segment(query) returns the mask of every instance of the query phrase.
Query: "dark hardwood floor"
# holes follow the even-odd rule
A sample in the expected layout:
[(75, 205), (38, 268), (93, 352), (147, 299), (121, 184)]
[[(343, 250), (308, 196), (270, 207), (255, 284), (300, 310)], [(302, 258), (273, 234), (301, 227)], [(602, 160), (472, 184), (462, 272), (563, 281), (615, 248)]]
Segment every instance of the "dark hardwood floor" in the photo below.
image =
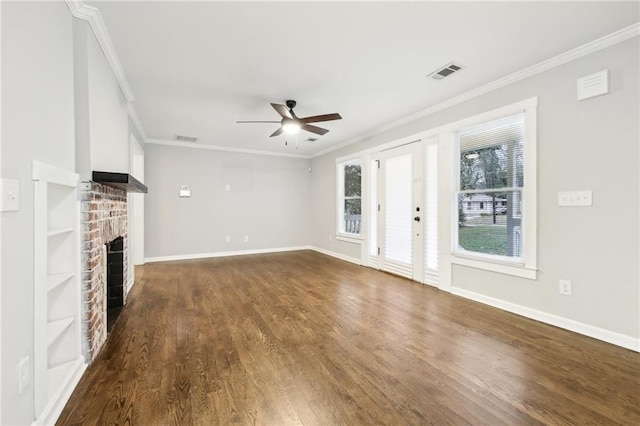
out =
[(640, 425), (640, 354), (460, 298), (417, 283), (344, 262), (310, 251), (149, 264), (145, 265), (103, 351), (86, 372), (59, 419), (58, 425), (206, 425), (219, 424), (316, 425), (351, 424), (521, 425), (525, 424), (576, 425)]

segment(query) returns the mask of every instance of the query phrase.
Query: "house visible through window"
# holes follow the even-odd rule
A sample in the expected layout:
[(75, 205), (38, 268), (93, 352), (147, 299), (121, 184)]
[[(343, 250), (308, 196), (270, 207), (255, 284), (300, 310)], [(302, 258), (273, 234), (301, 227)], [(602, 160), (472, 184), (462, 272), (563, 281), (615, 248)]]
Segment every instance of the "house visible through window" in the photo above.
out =
[[(458, 133), (460, 145), (459, 168), (459, 187), (457, 192), (458, 206), (457, 252), (510, 258), (515, 260), (522, 258), (522, 214), (523, 208), (525, 123), (523, 114), (518, 114), (462, 130)], [(472, 203), (480, 207), (476, 210), (470, 207)]]
[(360, 159), (356, 159), (337, 164), (338, 170), (338, 232), (340, 233), (361, 236), (361, 219), (362, 215), (361, 194), (362, 181), (361, 164)]

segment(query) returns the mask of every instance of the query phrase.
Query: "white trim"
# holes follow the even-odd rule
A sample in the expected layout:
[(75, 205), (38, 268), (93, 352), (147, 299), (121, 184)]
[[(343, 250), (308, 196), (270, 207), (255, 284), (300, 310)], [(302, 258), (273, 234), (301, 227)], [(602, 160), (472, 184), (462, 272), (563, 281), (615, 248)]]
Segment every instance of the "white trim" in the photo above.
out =
[[(2, 249), (1, 251), (2, 241), (0, 241), (0, 331), (2, 328), (2, 280)], [(0, 101), (0, 178), (3, 177), (2, 172), (2, 158), (1, 154), (2, 140), (2, 102)], [(6, 377), (2, 373), (2, 367), (3, 351), (2, 338), (0, 335), (0, 377)], [(2, 56), (0, 53), (0, 100), (2, 99)], [(0, 386), (0, 423), (2, 423), (2, 404), (4, 400), (2, 397), (2, 386)], [(2, 21), (2, 3), (0, 0), (0, 25)], [(1, 233), (2, 226), (2, 218), (0, 218), (0, 236), (5, 235)], [(0, 31), (0, 46), (2, 46), (2, 31)]]
[(96, 38), (113, 72), (123, 94), (128, 102), (133, 102), (135, 98), (126, 78), (125, 74), (99, 10), (99, 9), (86, 5), (80, 0), (66, 0), (67, 5), (74, 17), (87, 21), (91, 27)]
[(308, 250), (313, 249), (309, 246), (295, 246), (291, 247), (271, 248), (263, 249), (243, 250), (237, 251), (221, 252), (201, 253), (181, 255), (176, 255), (152, 257), (145, 258), (145, 263), (164, 262), (169, 261), (188, 260), (208, 258), (222, 257), (246, 255), (261, 254), (273, 253), (293, 251)]
[(317, 152), (310, 157), (315, 158), (365, 140), (397, 127), (428, 116), (479, 96), (541, 73), (633, 38), (640, 36), (640, 23), (635, 23), (624, 28), (536, 64), (451, 98), (398, 120), (393, 121), (374, 130), (360, 135), (341, 143)]
[(65, 406), (87, 367), (87, 365), (84, 361), (84, 357), (82, 356), (76, 359), (66, 382), (56, 393), (44, 409), (42, 413), (33, 423), (33, 425), (51, 425), (55, 424)]
[(345, 261), (361, 266), (362, 266), (362, 262), (359, 259), (344, 255), (339, 253), (314, 246), (310, 246), (309, 249), (317, 252), (323, 254), (339, 259)]
[(524, 187), (512, 189), (522, 191), (524, 204), (522, 224), (522, 250), (521, 257), (512, 259), (506, 257), (464, 252), (458, 247), (459, 241), (457, 222), (458, 216), (458, 202), (457, 195), (452, 196), (451, 203), (452, 226), (451, 231), (452, 250), (451, 263), (507, 274), (529, 279), (537, 279), (537, 141), (537, 113), (538, 97), (528, 99), (446, 125), (441, 127), (441, 131), (454, 135), (452, 148), (455, 155), (451, 169), (453, 188), (454, 193), (472, 193), (476, 191), (460, 191), (459, 153), (460, 149), (460, 140), (458, 133), (463, 129), (494, 120), (517, 113), (523, 113), (525, 122), (524, 167)]
[(35, 160), (33, 162), (32, 175), (32, 179), (38, 181), (43, 180), (52, 183), (71, 187), (76, 186), (79, 180), (79, 175), (57, 167)]
[(304, 159), (310, 159), (311, 157), (307, 155), (298, 154), (282, 153), (267, 151), (244, 149), (213, 145), (187, 142), (181, 142), (156, 139), (146, 139), (144, 143), (186, 148), (203, 149), (207, 150), (222, 151), (250, 154), (283, 157), (299, 158)]
[[(350, 235), (342, 233), (337, 233), (335, 237), (336, 241), (341, 241), (360, 245), (364, 243), (364, 238), (360, 236)], [(361, 230), (362, 228), (362, 220), (361, 222)]]
[(247, 250), (226, 252), (202, 253), (194, 254), (165, 256), (145, 258), (145, 263), (163, 262), (172, 261), (189, 260), (222, 257), (259, 254), (264, 254), (295, 251), (310, 250), (314, 251), (342, 260), (359, 265), (361, 265), (361, 261), (358, 259), (314, 246), (294, 246), (292, 247), (288, 247), (264, 249)]
[(640, 353), (640, 339), (634, 337), (604, 329), (577, 321), (509, 302), (460, 288), (455, 287), (451, 289), (453, 294), (472, 300), (538, 321), (609, 343), (635, 351)]
[(147, 138), (147, 137), (142, 124), (136, 111), (132, 103), (133, 102), (127, 102), (127, 109), (128, 115), (135, 128), (144, 142)]
[(468, 257), (461, 256), (460, 253), (455, 253), (451, 255), (451, 263), (454, 264), (486, 270), (533, 280), (537, 279), (537, 269), (530, 269), (523, 266), (520, 266), (498, 263), (491, 258), (480, 260)]
[[(335, 224), (336, 238), (338, 240), (349, 242), (358, 242), (352, 240), (363, 239), (362, 217), (364, 216), (364, 212), (362, 208), (363, 204), (363, 193), (362, 188), (364, 187), (363, 162), (363, 156), (359, 155), (354, 155), (335, 159), (336, 205), (335, 215), (336, 220)], [(344, 200), (348, 198), (344, 194), (344, 167), (348, 165), (359, 165), (361, 168), (361, 194), (360, 198), (361, 202), (361, 215), (360, 234), (348, 233), (342, 230), (344, 210)], [(358, 197), (348, 197), (352, 199), (357, 199)]]
[(84, 4), (82, 0), (66, 0), (66, 3), (74, 17), (84, 20), (88, 22), (99, 45), (110, 67), (127, 102), (128, 115), (142, 139), (146, 141), (146, 134), (132, 103), (136, 99), (129, 84), (118, 56), (102, 17), (99, 9)]
[(134, 285), (135, 283), (135, 276), (134, 278), (135, 271), (129, 279), (127, 285), (127, 295), (128, 297), (129, 293)]

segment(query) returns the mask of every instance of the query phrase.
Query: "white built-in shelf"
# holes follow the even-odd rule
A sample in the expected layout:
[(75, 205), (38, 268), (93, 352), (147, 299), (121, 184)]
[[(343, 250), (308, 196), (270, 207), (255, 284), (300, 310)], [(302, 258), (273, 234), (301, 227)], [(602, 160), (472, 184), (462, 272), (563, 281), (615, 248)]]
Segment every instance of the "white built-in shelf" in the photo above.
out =
[(80, 177), (75, 173), (34, 160), (33, 165), (34, 205), (34, 277), (35, 284), (34, 299), (33, 386), (35, 425), (55, 424), (57, 417), (77, 384), (86, 366), (82, 352), (81, 327), (80, 319), (81, 303), (80, 268), (79, 264), (80, 248), (77, 185)]
[(50, 237), (54, 236), (73, 232), (74, 228), (72, 227), (60, 227), (58, 228), (50, 228), (48, 231), (47, 235)]
[(57, 273), (55, 274), (50, 274), (47, 278), (48, 284), (47, 288), (49, 292), (60, 285), (64, 283), (69, 281), (74, 275), (73, 273)]
[(64, 332), (74, 321), (75, 317), (68, 317), (57, 320), (48, 322), (47, 327), (48, 340), (48, 344), (50, 345), (61, 336)]
[(47, 371), (48, 379), (48, 390), (47, 388), (48, 399), (50, 400), (55, 397), (56, 393), (60, 392), (60, 384), (65, 384), (69, 379), (70, 374), (72, 373), (75, 368), (77, 368), (78, 360), (76, 359), (55, 366), (49, 367)]

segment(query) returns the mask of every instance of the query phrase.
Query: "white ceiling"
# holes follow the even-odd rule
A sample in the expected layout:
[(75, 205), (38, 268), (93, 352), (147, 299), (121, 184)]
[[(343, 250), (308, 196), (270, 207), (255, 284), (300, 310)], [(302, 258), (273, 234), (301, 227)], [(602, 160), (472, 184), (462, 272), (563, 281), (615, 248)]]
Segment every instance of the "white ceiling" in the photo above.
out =
[[(638, 21), (638, 3), (632, 2), (197, 2), (86, 2), (100, 11), (136, 99), (133, 104), (149, 139), (172, 140), (178, 135), (199, 137), (198, 143), (244, 149), (311, 155), (371, 132), (384, 125), (630, 25)], [(279, 124), (236, 124), (237, 120), (278, 120), (278, 116), (268, 103), (283, 103), (287, 99), (298, 100), (297, 116), (340, 112), (343, 120), (317, 124), (331, 131), (314, 143), (304, 141), (313, 134), (300, 132), (296, 148), (296, 136), (269, 137)], [(429, 80), (426, 75), (452, 60), (464, 65), (465, 69), (442, 81)]]

